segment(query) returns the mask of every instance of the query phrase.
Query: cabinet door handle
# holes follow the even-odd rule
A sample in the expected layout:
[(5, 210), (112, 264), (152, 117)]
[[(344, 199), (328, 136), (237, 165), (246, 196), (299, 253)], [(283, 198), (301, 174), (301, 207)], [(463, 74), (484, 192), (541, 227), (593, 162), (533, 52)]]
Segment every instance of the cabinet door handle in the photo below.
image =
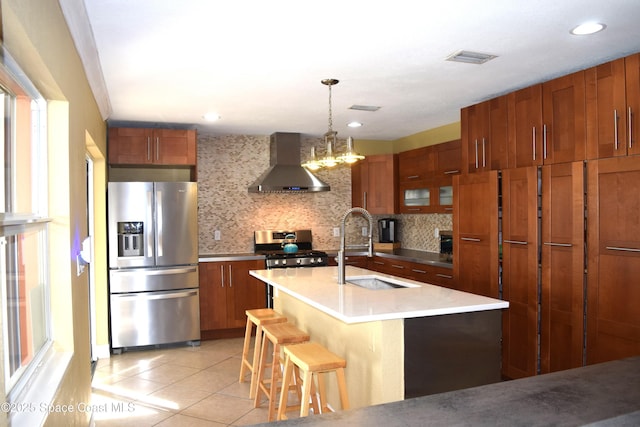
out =
[(473, 238), (461, 237), (460, 239), (464, 241), (479, 242), (482, 240), (478, 238)]
[(479, 165), (478, 158), (478, 141), (476, 138), (475, 143), (475, 167), (477, 170)]
[(427, 271), (418, 269), (412, 269), (412, 272), (423, 274), (427, 274)]
[(546, 242), (542, 243), (547, 246), (564, 247), (572, 247), (573, 245), (574, 244), (562, 243)]
[(392, 264), (392, 267), (399, 269), (404, 269), (405, 267), (401, 265), (396, 265)]
[(159, 160), (159, 137), (156, 137), (156, 160)]
[(613, 115), (614, 135), (614, 146), (615, 150), (618, 150), (619, 146), (618, 129), (618, 120), (619, 120), (618, 116), (617, 109), (614, 109)]
[(534, 125), (532, 128), (532, 156), (534, 162), (536, 159), (536, 128)]
[(366, 209), (367, 209), (367, 192), (365, 192), (367, 191), (363, 192), (363, 208)]
[(483, 136), (482, 141), (482, 164), (483, 168), (486, 167), (486, 158), (485, 143), (485, 139)]
[(420, 177), (419, 175), (410, 175), (412, 176), (408, 176), (407, 179), (416, 179)]
[(632, 121), (633, 117), (632, 112), (632, 108), (630, 107), (628, 107), (628, 124), (629, 140), (628, 147), (631, 148), (632, 148), (632, 139), (633, 135), (632, 130)]
[(151, 161), (151, 137), (148, 136), (147, 139), (147, 160)]
[(453, 209), (453, 207), (445, 207), (444, 210), (447, 211), (452, 211)]
[(547, 158), (547, 124), (543, 125), (543, 160)]
[(437, 277), (448, 279), (453, 279), (453, 276), (449, 275), (441, 274), (436, 274)]
[(420, 211), (420, 208), (407, 208), (407, 211)]
[(232, 275), (232, 266), (230, 263), (228, 267), (229, 275), (229, 281), (228, 279), (229, 287), (231, 288), (233, 284)]
[(521, 245), (527, 245), (528, 243), (527, 241), (523, 241), (507, 240), (503, 240), (504, 243), (507, 243)]
[(221, 275), (221, 287), (224, 287), (224, 275), (225, 277), (224, 270), (224, 266), (222, 265), (220, 265)]
[(374, 261), (374, 264), (380, 265), (384, 265), (386, 263), (379, 261)]
[(606, 249), (609, 250), (617, 251), (630, 252), (640, 252), (640, 248), (631, 248), (617, 247), (613, 247), (607, 246)]
[(444, 174), (446, 175), (451, 174), (455, 174), (460, 172), (460, 170), (448, 170), (450, 171), (445, 171)]

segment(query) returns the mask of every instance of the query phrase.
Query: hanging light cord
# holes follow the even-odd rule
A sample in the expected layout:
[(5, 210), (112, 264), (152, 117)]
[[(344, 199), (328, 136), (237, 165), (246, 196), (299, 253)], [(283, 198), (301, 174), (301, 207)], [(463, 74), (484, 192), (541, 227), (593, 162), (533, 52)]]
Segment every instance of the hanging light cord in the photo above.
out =
[(329, 93), (329, 110), (328, 123), (329, 133), (333, 132), (332, 131), (332, 87), (333, 83), (329, 82), (331, 83), (328, 83)]

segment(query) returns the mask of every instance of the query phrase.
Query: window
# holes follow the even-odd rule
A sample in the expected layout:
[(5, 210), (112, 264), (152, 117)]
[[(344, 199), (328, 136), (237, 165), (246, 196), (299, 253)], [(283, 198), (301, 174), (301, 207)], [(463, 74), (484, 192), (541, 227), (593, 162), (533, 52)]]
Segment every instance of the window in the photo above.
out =
[(2, 297), (2, 312), (5, 390), (10, 395), (17, 393), (23, 388), (39, 361), (51, 344), (49, 297), (48, 254), (46, 142), (46, 103), (5, 52), (2, 56), (3, 63), (0, 67), (0, 108), (3, 120), (0, 126), (0, 159), (4, 165), (4, 172), (0, 178), (0, 293)]

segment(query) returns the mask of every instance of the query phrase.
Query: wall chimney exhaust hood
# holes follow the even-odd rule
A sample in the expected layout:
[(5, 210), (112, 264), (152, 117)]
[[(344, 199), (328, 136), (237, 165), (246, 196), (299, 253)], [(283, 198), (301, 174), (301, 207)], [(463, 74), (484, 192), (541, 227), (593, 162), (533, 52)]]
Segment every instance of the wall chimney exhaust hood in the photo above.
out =
[(330, 191), (330, 186), (319, 179), (305, 168), (300, 165), (300, 149), (301, 145), (299, 133), (276, 132), (270, 136), (270, 167), (247, 189), (251, 193), (292, 193), (311, 192)]

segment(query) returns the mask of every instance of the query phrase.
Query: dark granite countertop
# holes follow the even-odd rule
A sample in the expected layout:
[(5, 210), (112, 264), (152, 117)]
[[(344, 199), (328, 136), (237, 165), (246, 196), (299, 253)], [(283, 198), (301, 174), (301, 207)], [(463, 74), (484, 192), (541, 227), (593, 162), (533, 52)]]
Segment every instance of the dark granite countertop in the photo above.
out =
[(335, 426), (542, 426), (640, 426), (640, 357), (626, 359), (517, 380), (510, 381), (357, 409), (278, 422), (282, 426), (328, 425)]
[[(392, 251), (377, 251), (373, 254), (377, 256), (398, 259), (407, 261), (432, 265), (447, 268), (453, 268), (451, 256), (445, 255), (439, 253), (409, 249), (396, 249)], [(264, 255), (260, 255), (252, 253), (234, 253), (230, 254), (199, 254), (199, 262), (226, 261), (236, 261), (247, 260), (264, 259)], [(321, 250), (327, 252), (330, 257), (336, 257), (338, 249)], [(362, 255), (366, 256), (367, 252), (349, 251), (347, 255), (356, 256)]]
[(231, 253), (229, 254), (199, 254), (199, 262), (212, 262), (219, 261), (223, 262), (230, 261), (257, 260), (255, 259), (265, 259), (265, 256), (263, 255), (252, 253)]
[[(451, 256), (434, 252), (410, 249), (404, 249), (400, 248), (389, 251), (375, 251), (374, 255), (382, 257), (390, 258), (413, 262), (433, 265), (445, 268), (453, 268)], [(367, 256), (367, 251), (348, 251), (346, 255), (357, 256)], [(336, 257), (338, 251), (336, 248), (331, 250), (323, 250), (331, 256)]]

